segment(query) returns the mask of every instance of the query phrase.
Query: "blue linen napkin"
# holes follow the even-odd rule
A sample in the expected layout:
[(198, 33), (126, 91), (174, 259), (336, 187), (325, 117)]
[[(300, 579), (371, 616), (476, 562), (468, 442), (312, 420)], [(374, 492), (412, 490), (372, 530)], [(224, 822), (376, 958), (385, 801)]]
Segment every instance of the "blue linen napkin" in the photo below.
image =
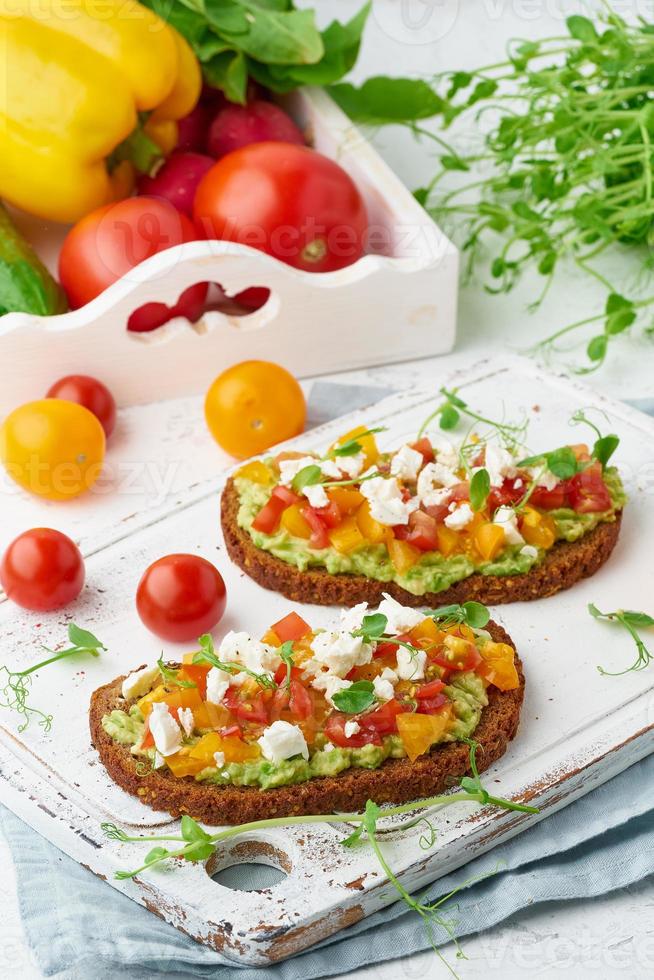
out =
[[(52, 846), (4, 808), (0, 806), (0, 823), (15, 861), (20, 910), (28, 940), (43, 975), (64, 980), (112, 980), (116, 977), (137, 978), (171, 973), (225, 980), (238, 971), (239, 980), (302, 980), (344, 973), (356, 968), (421, 951), (431, 945), (420, 919), (401, 902), (368, 918), (297, 957), (266, 969), (242, 966), (198, 944), (121, 895)], [(525, 907), (548, 901), (589, 898), (632, 884), (654, 874), (654, 758), (649, 757), (552, 817), (435, 883), (424, 894), (433, 900), (470, 881), (450, 904), (451, 932), (459, 938), (494, 926)], [(320, 382), (314, 384), (308, 414), (314, 424), (372, 402), (388, 391)], [(436, 929), (433, 935), (439, 946), (450, 941), (445, 931)], [(475, 883), (470, 880), (493, 871), (498, 873)]]

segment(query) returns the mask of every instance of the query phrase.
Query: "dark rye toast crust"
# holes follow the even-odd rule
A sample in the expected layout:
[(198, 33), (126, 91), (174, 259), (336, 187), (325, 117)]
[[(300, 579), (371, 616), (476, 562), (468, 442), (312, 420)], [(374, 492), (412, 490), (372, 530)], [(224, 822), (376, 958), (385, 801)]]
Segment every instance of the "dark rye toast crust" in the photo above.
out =
[[(469, 773), (469, 747), (464, 743), (450, 743), (438, 746), (412, 763), (407, 759), (390, 759), (374, 770), (351, 768), (335, 776), (315, 777), (306, 782), (272, 789), (198, 783), (191, 777), (177, 778), (168, 771), (154, 771), (143, 777), (137, 774), (138, 759), (131, 755), (129, 748), (112, 740), (102, 727), (102, 717), (113, 709), (129, 706), (120, 695), (123, 676), (94, 691), (90, 706), (90, 725), (91, 739), (109, 775), (121, 787), (155, 810), (168, 811), (175, 817), (188, 814), (208, 825), (239, 824), (271, 817), (361, 811), (369, 798), (378, 803), (402, 803), (440, 793), (461, 777)], [(485, 770), (503, 755), (517, 731), (525, 684), (521, 661), (515, 656), (521, 684), (517, 689), (503, 693), (493, 686), (488, 688), (489, 705), (484, 709), (474, 737), (478, 744), (477, 759), (479, 771)], [(510, 637), (498, 624), (490, 623), (488, 628), (495, 640), (512, 644)]]
[(351, 606), (364, 601), (376, 606), (386, 592), (405, 606), (430, 607), (473, 600), (489, 605), (543, 598), (569, 588), (581, 579), (593, 575), (611, 555), (620, 531), (622, 512), (618, 511), (614, 522), (601, 523), (577, 542), (559, 541), (551, 548), (541, 563), (522, 575), (510, 576), (489, 576), (476, 573), (454, 584), (444, 591), (415, 595), (394, 582), (381, 582), (361, 575), (345, 574), (331, 574), (324, 569), (312, 568), (303, 571), (256, 547), (248, 533), (238, 526), (239, 497), (234, 481), (229, 478), (223, 491), (221, 505), (221, 522), (227, 550), (232, 561), (261, 586), (278, 592), (291, 600), (304, 603)]

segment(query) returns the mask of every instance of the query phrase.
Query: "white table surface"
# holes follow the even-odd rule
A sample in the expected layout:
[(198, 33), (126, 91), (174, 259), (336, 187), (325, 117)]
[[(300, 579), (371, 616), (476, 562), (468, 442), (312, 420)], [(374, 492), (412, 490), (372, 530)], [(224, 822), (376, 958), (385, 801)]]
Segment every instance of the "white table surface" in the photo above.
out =
[[(468, 960), (457, 963), (457, 972), (466, 980), (498, 975), (505, 980), (522, 980), (527, 973), (537, 977), (618, 978), (637, 980), (654, 975), (654, 880), (649, 881), (603, 898), (587, 902), (553, 903), (524, 911), (499, 928), (464, 941)], [(475, 0), (375, 0), (356, 79), (376, 74), (426, 74), (447, 68), (464, 68), (497, 61), (509, 36), (534, 37), (560, 33), (562, 14), (580, 5), (564, 0), (514, 0), (510, 3)], [(341, 380), (363, 381), (396, 387), (427, 381), (460, 364), (504, 349), (525, 347), (565, 323), (602, 306), (602, 289), (563, 272), (546, 305), (534, 316), (524, 312), (534, 285), (528, 282), (507, 297), (489, 297), (477, 284), (463, 290), (461, 302), (458, 350), (444, 358), (341, 376)], [(189, 465), (181, 472), (172, 454), (171, 489), (207, 478), (221, 466), (222, 458), (199, 423), (199, 400), (188, 399), (156, 409), (132, 409), (121, 416), (122, 434), (133, 432), (140, 413), (150, 412), (150, 423), (164, 435), (188, 427)], [(0, 839), (0, 876), (4, 926), (0, 932), (0, 975), (8, 980), (31, 980), (41, 975), (25, 942), (18, 911), (11, 856)], [(608, 365), (589, 380), (616, 397), (645, 398), (654, 395), (651, 379), (652, 350), (645, 340), (620, 338)], [(433, 172), (429, 146), (415, 144), (410, 136), (397, 128), (371, 134), (382, 154), (412, 188), (423, 184)], [(0, 487), (3, 513), (0, 547), (21, 529), (44, 522), (53, 512), (46, 506), (7, 491), (6, 485)], [(432, 952), (349, 974), (358, 980), (448, 976)], [(354, 0), (320, 0), (320, 19), (327, 22), (334, 14), (344, 19), (353, 12)], [(627, 289), (636, 276), (626, 257), (617, 258), (614, 275)], [(66, 521), (79, 538), (86, 507), (68, 511)], [(162, 438), (158, 442), (158, 461), (179, 442)], [(138, 491), (133, 503), (138, 510)]]

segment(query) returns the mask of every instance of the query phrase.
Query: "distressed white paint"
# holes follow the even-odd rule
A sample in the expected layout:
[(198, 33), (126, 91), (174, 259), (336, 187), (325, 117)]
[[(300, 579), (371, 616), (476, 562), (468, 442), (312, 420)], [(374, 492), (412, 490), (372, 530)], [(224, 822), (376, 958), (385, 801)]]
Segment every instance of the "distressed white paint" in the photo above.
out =
[[(52, 382), (52, 364), (56, 362), (59, 375), (81, 371), (104, 378), (121, 405), (142, 403), (205, 391), (215, 376), (230, 364), (250, 358), (274, 359), (298, 377), (443, 353), (453, 348), (455, 333), (458, 274), (458, 252), (378, 154), (322, 90), (304, 90), (287, 98), (289, 108), (317, 149), (338, 161), (358, 184), (368, 207), (372, 253), (338, 272), (317, 275), (299, 271), (252, 248), (224, 242), (194, 242), (153, 256), (80, 310), (48, 319), (14, 312), (0, 319), (0, 363), (13, 365), (0, 390), (0, 414), (29, 399), (42, 396)], [(273, 293), (265, 307), (245, 318), (210, 311), (193, 327), (180, 318), (149, 334), (127, 334), (126, 324), (131, 311), (150, 301), (173, 303), (185, 288), (200, 281), (219, 282), (230, 296), (250, 286), (268, 286)], [(39, 222), (26, 220), (26, 229), (52, 267), (65, 229), (44, 230)]]
[[(530, 414), (529, 446), (535, 450), (584, 437), (566, 426), (571, 412), (580, 405), (601, 407), (622, 439), (617, 460), (626, 477), (631, 498), (618, 546), (610, 562), (593, 578), (560, 595), (533, 603), (499, 607), (494, 615), (512, 634), (525, 663), (527, 691), (520, 730), (508, 753), (485, 777), (499, 795), (533, 794), (546, 816), (653, 750), (654, 671), (617, 678), (600, 677), (596, 664), (619, 670), (634, 655), (629, 639), (588, 617), (585, 605), (649, 607), (654, 583), (650, 552), (654, 521), (651, 497), (637, 485), (654, 446), (654, 422), (622, 405), (601, 399), (583, 387), (539, 372), (532, 363), (516, 360), (504, 364), (486, 364), (448, 379), (434, 379), (434, 389), (409, 391), (300, 437), (293, 445), (317, 449), (356, 423), (388, 425), (379, 440), (389, 448), (413, 434), (433, 404), (431, 392), (446, 380), (459, 385), (468, 401), (490, 416)], [(147, 562), (173, 549), (198, 552), (216, 561), (226, 578), (230, 599), (228, 615), (217, 633), (238, 626), (260, 633), (289, 607), (285, 600), (258, 587), (227, 562), (218, 526), (218, 482), (200, 499), (170, 506), (168, 515), (138, 514), (128, 537), (88, 545), (90, 587), (73, 612), (76, 620), (95, 629), (110, 649), (99, 661), (54, 666), (35, 680), (33, 701), (56, 714), (53, 734), (45, 739), (34, 725), (18, 739), (10, 716), (4, 715), (0, 738), (0, 799), (65, 851), (110, 879), (114, 870), (141, 862), (143, 847), (103, 842), (98, 827), (102, 819), (141, 829), (173, 824), (169, 817), (147, 810), (111, 783), (88, 745), (86, 706), (91, 690), (124, 671), (150, 661), (163, 645), (145, 632), (132, 608), (135, 583)], [(167, 873), (152, 871), (137, 882), (114, 884), (136, 900), (156, 906), (167, 919), (234, 958), (257, 964), (295, 951), (342, 925), (349, 910), (371, 911), (395, 899), (367, 850), (347, 851), (338, 844), (346, 828), (270, 831), (255, 837), (278, 848), (292, 868), (289, 877), (276, 888), (260, 893), (230, 892), (211, 881), (201, 866), (186, 866)], [(410, 889), (427, 882), (525, 828), (535, 818), (459, 806), (432, 815), (439, 843), (428, 855), (420, 849), (416, 832), (390, 834), (386, 843), (391, 864)], [(1, 658), (18, 667), (34, 660), (36, 636), (52, 644), (62, 636), (63, 617), (33, 617), (5, 604), (0, 606)], [(312, 624), (325, 625), (335, 610), (314, 607), (303, 612)], [(223, 864), (239, 858), (231, 849), (222, 858)], [(167, 645), (165, 655), (174, 656), (181, 648)]]

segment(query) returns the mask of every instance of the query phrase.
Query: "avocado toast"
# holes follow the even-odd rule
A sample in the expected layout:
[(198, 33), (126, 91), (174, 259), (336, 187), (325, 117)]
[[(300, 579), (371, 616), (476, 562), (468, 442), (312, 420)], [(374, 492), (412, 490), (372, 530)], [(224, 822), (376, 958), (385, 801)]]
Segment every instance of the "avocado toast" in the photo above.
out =
[(375, 612), (362, 605), (344, 611), (332, 629), (314, 630), (294, 612), (270, 628), (260, 642), (244, 633), (228, 633), (216, 649), (209, 636), (201, 637), (199, 651), (186, 656), (183, 663), (145, 667), (100, 688), (91, 696), (90, 736), (113, 781), (154, 809), (190, 815), (208, 824), (241, 823), (275, 815), (330, 813), (362, 808), (368, 800), (400, 803), (439, 792), (469, 770), (468, 738), (477, 741), (479, 769), (487, 768), (503, 754), (517, 730), (524, 689), (521, 663), (506, 632), (488, 619), (486, 608), (475, 602), (420, 613), (386, 596)]
[(422, 437), (384, 454), (378, 451), (374, 432), (360, 427), (342, 438), (324, 454), (288, 453), (247, 463), (228, 480), (222, 495), (222, 528), (230, 558), (258, 583), (296, 601), (324, 604), (376, 603), (385, 591), (406, 605), (419, 606), (474, 600), (492, 604), (540, 598), (557, 592), (594, 573), (609, 557), (618, 539), (625, 496), (617, 469), (607, 464), (618, 438), (599, 436), (591, 449), (583, 443), (531, 455), (515, 440), (502, 444), (472, 435), (457, 446), (444, 437)]

